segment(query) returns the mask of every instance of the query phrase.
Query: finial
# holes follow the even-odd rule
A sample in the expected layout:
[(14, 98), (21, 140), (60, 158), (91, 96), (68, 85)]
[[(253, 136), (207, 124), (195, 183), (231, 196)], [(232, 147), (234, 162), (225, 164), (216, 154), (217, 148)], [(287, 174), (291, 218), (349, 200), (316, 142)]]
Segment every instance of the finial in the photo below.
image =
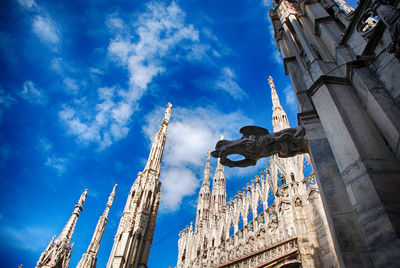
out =
[(115, 198), (115, 195), (117, 184), (115, 184), (111, 193), (108, 200), (107, 205), (108, 207), (112, 207), (111, 206)]
[(210, 168), (210, 156), (211, 152), (212, 151), (208, 150), (207, 155), (206, 165), (204, 171), (204, 175), (203, 184), (201, 184), (209, 187)]
[(170, 102), (168, 102), (166, 111), (165, 112), (164, 118), (167, 122), (168, 124), (171, 115), (172, 105)]
[(274, 83), (273, 82), (273, 78), (270, 76), (269, 75), (268, 81), (271, 87), (275, 87)]
[(220, 138), (220, 140), (224, 140), (224, 135), (221, 135)]
[(83, 193), (82, 193), (78, 203), (78, 206), (81, 206), (81, 208), (86, 199), (87, 195), (88, 189), (85, 189)]

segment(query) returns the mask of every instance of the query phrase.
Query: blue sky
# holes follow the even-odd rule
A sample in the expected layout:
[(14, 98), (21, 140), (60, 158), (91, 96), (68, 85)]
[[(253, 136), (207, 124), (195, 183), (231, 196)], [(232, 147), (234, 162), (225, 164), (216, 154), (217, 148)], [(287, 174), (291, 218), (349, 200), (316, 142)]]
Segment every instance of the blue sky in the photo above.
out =
[[(4, 0), (0, 8), (0, 57), (2, 68), (0, 76), (0, 184), (2, 203), (0, 210), (0, 267), (15, 267), (21, 263), (26, 267), (33, 267), (53, 235), (58, 235), (70, 216), (81, 193), (87, 188), (89, 193), (72, 239), (75, 243), (70, 266), (75, 266), (87, 248), (96, 224), (114, 184), (118, 184), (115, 202), (112, 206), (98, 257), (98, 267), (104, 267), (113, 244), (113, 240), (128, 193), (137, 173), (144, 168), (153, 136), (158, 129), (166, 104), (171, 101), (173, 107), (160, 178), (163, 191), (154, 239), (148, 267), (172, 267), (176, 264), (178, 232), (195, 219), (196, 202), (208, 148), (212, 149), (222, 133), (226, 139), (239, 138), (239, 127), (252, 124), (263, 126), (271, 130), (271, 100), (267, 77), (272, 76), (292, 126), (297, 125), (296, 114), (297, 108), (289, 79), (285, 76), (282, 63), (271, 35), (271, 27), (268, 16), (268, 3), (257, 0), (225, 1), (102, 1), (75, 1)], [(226, 169), (228, 199), (232, 196), (262, 169), (267, 161), (261, 161), (255, 168), (239, 169)], [(212, 173), (217, 161), (212, 158)]]

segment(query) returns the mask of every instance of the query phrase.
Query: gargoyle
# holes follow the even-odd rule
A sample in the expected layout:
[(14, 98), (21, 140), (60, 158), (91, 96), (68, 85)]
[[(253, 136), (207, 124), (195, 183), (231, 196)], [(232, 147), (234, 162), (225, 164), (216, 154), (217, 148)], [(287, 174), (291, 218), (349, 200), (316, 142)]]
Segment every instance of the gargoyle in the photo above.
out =
[[(220, 140), (216, 145), (215, 150), (211, 154), (213, 157), (220, 158), (221, 164), (232, 167), (241, 167), (254, 166), (260, 158), (267, 157), (276, 154), (280, 157), (285, 158), (308, 152), (307, 142), (305, 138), (305, 129), (301, 126), (294, 128), (289, 128), (273, 133), (269, 133), (267, 129), (255, 126), (247, 126), (240, 129), (240, 133), (244, 135), (240, 139), (231, 141), (225, 140)], [(227, 156), (235, 154), (242, 155), (244, 159), (236, 161), (230, 160)]]

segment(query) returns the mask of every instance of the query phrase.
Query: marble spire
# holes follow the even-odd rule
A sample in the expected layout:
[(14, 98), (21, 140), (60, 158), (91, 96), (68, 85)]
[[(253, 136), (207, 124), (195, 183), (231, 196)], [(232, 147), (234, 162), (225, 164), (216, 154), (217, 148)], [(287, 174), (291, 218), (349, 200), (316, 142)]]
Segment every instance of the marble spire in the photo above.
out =
[(161, 183), (159, 180), (161, 165), (161, 161), (165, 147), (166, 137), (168, 124), (171, 116), (172, 104), (168, 103), (159, 131), (156, 133), (146, 165), (143, 172), (139, 172), (132, 186), (115, 236), (112, 250), (107, 265), (108, 268), (143, 267), (147, 267), (147, 262), (153, 237), (161, 194)]
[(273, 107), (273, 122), (272, 120), (273, 127), (273, 131), (276, 132), (290, 127), (286, 112), (285, 112), (280, 103), (278, 94), (277, 93), (275, 87), (275, 85), (271, 76), (269, 76), (268, 80), (271, 90), (271, 96)]
[(66, 268), (68, 267), (73, 247), (73, 244), (71, 244), (71, 239), (74, 232), (78, 217), (83, 209), (83, 203), (85, 202), (87, 195), (87, 189), (81, 194), (81, 195), (77, 205), (76, 204), (73, 212), (71, 216), (58, 238), (54, 237), (53, 238), (45, 250), (41, 255), (36, 265), (37, 268), (53, 268), (57, 267)]
[(196, 219), (195, 227), (195, 231), (196, 230), (200, 229), (203, 222), (207, 221), (209, 212), (210, 204), (210, 155), (211, 151), (208, 151), (207, 156), (206, 165), (204, 171), (204, 176), (202, 185), (200, 189), (199, 194)]
[(205, 167), (204, 172), (203, 181), (202, 185), (204, 186), (208, 186), (209, 188), (210, 184), (210, 157), (211, 151), (209, 150), (207, 154), (206, 166)]
[[(212, 189), (211, 202), (211, 209), (213, 214), (221, 215), (224, 211), (226, 203), (226, 181), (224, 173), (224, 168), (222, 164), (220, 162), (220, 158), (218, 158), (217, 163), (217, 167), (215, 173), (214, 173)], [(225, 136), (221, 136), (221, 140), (223, 140)]]
[(107, 202), (106, 207), (103, 213), (100, 217), (97, 224), (92, 238), (89, 246), (87, 250), (83, 255), (76, 268), (95, 268), (97, 261), (97, 256), (101, 240), (108, 220), (109, 211), (112, 205), (115, 198), (115, 193), (117, 184), (115, 184)]
[(158, 173), (160, 172), (161, 164), (161, 160), (165, 145), (167, 129), (171, 114), (172, 108), (172, 104), (168, 102), (167, 108), (165, 112), (164, 117), (162, 120), (160, 128), (155, 137), (153, 141), (151, 150), (148, 159), (144, 172), (148, 170), (152, 170)]

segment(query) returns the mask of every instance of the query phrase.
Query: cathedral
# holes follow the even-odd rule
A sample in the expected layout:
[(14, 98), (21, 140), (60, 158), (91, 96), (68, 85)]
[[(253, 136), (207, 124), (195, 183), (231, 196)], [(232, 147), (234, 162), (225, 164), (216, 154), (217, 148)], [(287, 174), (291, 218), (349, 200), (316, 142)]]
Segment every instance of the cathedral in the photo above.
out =
[[(290, 158), (271, 157), (268, 166), (260, 174), (250, 181), (232, 198), (227, 203), (226, 188), (226, 180), (224, 174), (224, 169), (219, 160), (212, 181), (212, 189), (210, 193), (210, 153), (208, 153), (203, 182), (199, 192), (195, 226), (189, 225), (179, 234), (177, 267), (337, 267), (338, 263), (329, 227), (313, 172), (304, 177), (304, 166), (308, 155), (303, 154)], [(290, 127), (286, 113), (280, 103), (272, 78), (269, 77), (273, 110), (272, 122), (274, 131), (279, 131)]]
[[(400, 1), (361, 0), (356, 10), (346, 5), (345, 0), (273, 0), (273, 7), (269, 12), (278, 49), (282, 55), (285, 73), (290, 76), (298, 105), (298, 124), (302, 128), (307, 152), (288, 158), (272, 156), (267, 167), (227, 202), (224, 168), (219, 159), (210, 190), (210, 155), (208, 155), (202, 185), (199, 193), (195, 225), (191, 224), (179, 234), (177, 267), (396, 267), (400, 261), (400, 123)], [(160, 170), (172, 105), (168, 104), (161, 126), (154, 139), (146, 166), (133, 183), (121, 218), (107, 266), (111, 268), (134, 267), (147, 267), (161, 195)], [(85, 189), (60, 235), (53, 238), (38, 260), (36, 267), (68, 267), (73, 247), (71, 238), (87, 195)], [(97, 225), (91, 242), (77, 267), (96, 267), (96, 256), (115, 194), (115, 186)], [(272, 78), (269, 78), (273, 108), (273, 131), (281, 133), (290, 128), (286, 114), (279, 101)], [(304, 165), (307, 160), (313, 164), (314, 172), (305, 175)]]

